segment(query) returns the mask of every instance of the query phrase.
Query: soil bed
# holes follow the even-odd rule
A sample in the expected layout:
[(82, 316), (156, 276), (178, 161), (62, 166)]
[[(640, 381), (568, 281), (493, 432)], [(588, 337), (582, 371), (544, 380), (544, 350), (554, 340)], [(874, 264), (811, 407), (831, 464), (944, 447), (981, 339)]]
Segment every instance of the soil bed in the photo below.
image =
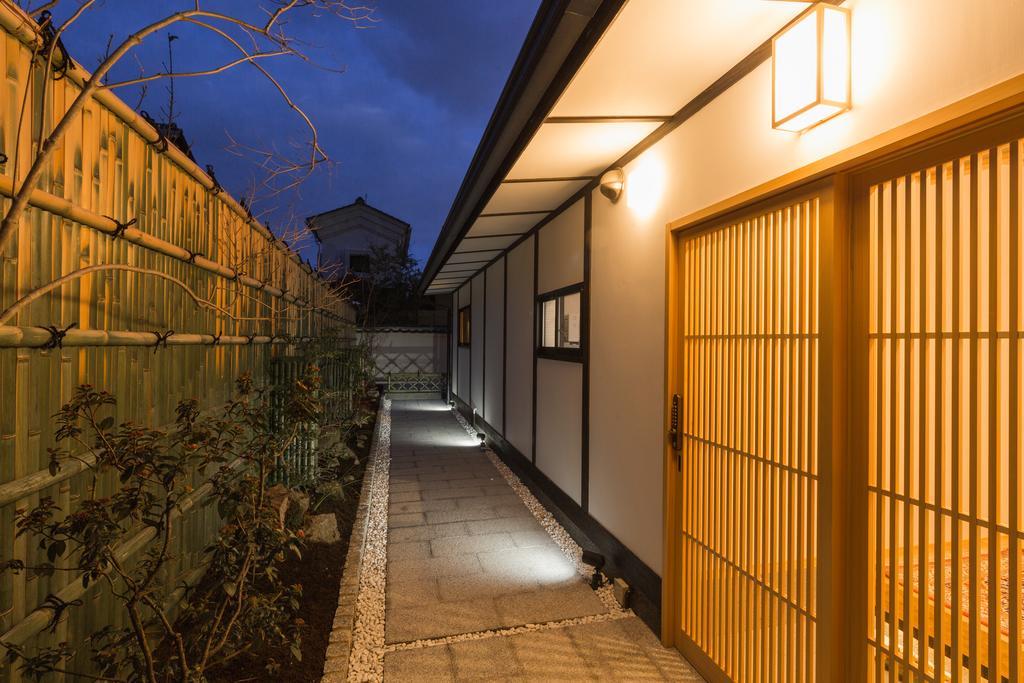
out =
[[(341, 542), (330, 544), (307, 544), (303, 551), (301, 560), (292, 557), (280, 566), (281, 575), (303, 587), (298, 617), (305, 622), (300, 626), (302, 661), (294, 661), (287, 647), (271, 648), (265, 645), (254, 648), (254, 652), (238, 658), (225, 667), (209, 672), (208, 679), (213, 683), (237, 683), (274, 679), (297, 683), (318, 683), (322, 676), (328, 642), (333, 624), (348, 545), (358, 505), (361, 482), (372, 443), (372, 436), (376, 423), (378, 400), (365, 400), (365, 408), (373, 413), (373, 421), (358, 431), (350, 445), (359, 457), (357, 479), (349, 488), (346, 500), (326, 500), (315, 513), (335, 513), (341, 538)], [(266, 665), (271, 659), (282, 665), (277, 674), (267, 674)]]

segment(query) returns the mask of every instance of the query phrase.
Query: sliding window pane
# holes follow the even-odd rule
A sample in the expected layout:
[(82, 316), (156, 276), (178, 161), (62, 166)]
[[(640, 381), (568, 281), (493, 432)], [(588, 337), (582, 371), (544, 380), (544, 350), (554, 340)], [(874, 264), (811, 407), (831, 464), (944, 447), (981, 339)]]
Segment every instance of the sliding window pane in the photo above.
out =
[(566, 348), (579, 348), (581, 337), (581, 294), (577, 292), (566, 296), (562, 298), (561, 323), (559, 327), (559, 346)]
[(557, 338), (557, 300), (553, 299), (543, 302), (542, 319), (542, 346), (547, 347), (555, 347)]

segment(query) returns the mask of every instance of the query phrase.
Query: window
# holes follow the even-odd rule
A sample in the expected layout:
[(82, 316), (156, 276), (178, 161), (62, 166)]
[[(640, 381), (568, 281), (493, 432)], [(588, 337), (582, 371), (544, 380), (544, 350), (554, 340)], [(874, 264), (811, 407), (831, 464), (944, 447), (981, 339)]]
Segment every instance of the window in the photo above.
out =
[(457, 338), (459, 346), (466, 346), (470, 345), (471, 337), (471, 326), (470, 307), (467, 306), (458, 310), (458, 321)]
[(582, 361), (582, 285), (575, 285), (570, 287), (545, 294), (538, 298), (538, 356), (564, 360)]
[(370, 258), (368, 254), (349, 254), (349, 271), (356, 273), (368, 273), (370, 269)]

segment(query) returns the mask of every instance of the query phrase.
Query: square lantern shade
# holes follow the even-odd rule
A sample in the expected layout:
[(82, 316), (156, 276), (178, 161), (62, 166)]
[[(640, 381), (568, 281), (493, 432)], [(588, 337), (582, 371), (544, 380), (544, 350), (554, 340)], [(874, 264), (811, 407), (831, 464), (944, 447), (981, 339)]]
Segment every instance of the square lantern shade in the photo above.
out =
[(850, 83), (850, 13), (848, 9), (819, 3), (785, 27), (772, 39), (772, 96), (773, 128), (798, 132), (806, 130), (851, 108)]

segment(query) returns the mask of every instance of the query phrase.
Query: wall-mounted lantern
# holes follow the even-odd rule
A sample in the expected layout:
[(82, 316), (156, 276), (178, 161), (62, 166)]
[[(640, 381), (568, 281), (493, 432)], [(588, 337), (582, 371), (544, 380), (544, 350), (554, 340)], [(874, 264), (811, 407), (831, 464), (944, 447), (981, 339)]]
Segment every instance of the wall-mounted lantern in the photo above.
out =
[(772, 105), (773, 127), (782, 130), (800, 132), (819, 124), (851, 108), (850, 63), (850, 9), (819, 3), (814, 5), (775, 35), (772, 40)]

